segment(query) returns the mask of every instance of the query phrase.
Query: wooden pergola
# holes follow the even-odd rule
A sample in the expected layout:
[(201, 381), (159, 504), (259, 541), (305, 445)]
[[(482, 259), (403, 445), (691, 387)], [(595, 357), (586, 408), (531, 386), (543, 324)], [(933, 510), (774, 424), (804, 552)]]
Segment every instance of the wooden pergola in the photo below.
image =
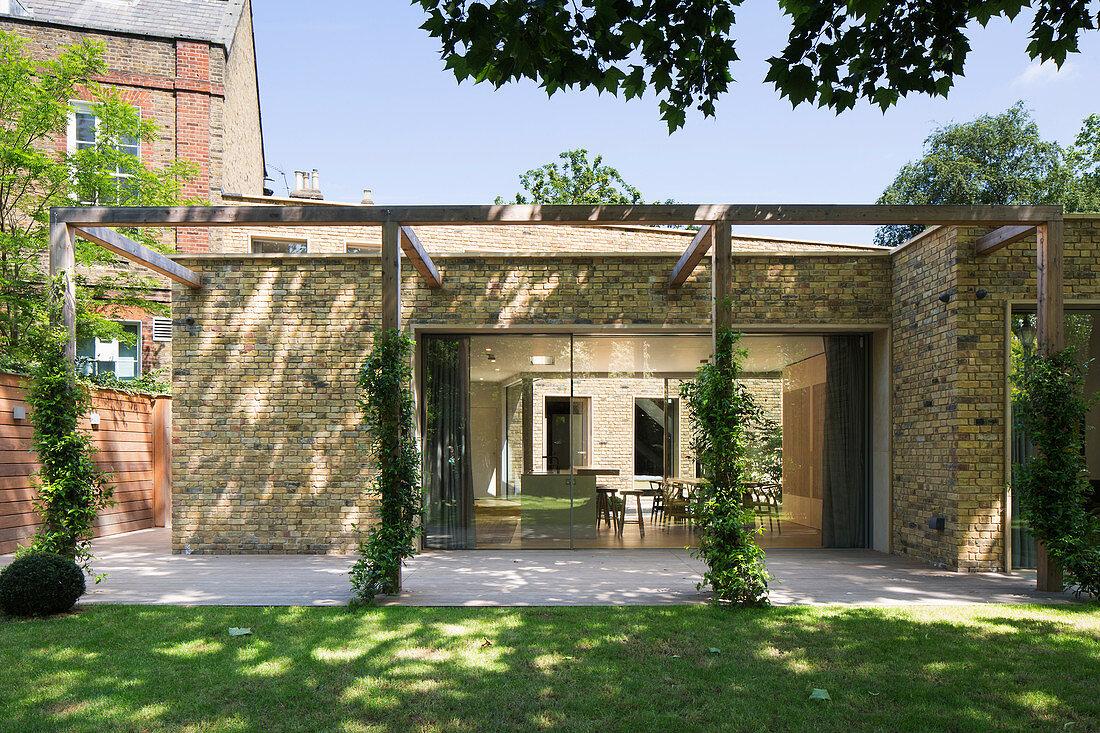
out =
[[(731, 228), (735, 225), (935, 225), (997, 227), (977, 241), (974, 253), (983, 256), (1036, 233), (1037, 240), (1037, 304), (1038, 338), (1041, 347), (1053, 352), (1063, 349), (1063, 210), (1061, 206), (957, 206), (760, 204), (548, 205), (327, 206), (305, 204), (280, 206), (82, 207), (53, 208), (50, 215), (50, 275), (64, 279), (61, 319), (70, 336), (66, 354), (75, 359), (75, 283), (68, 275), (75, 267), (74, 238), (81, 237), (190, 288), (202, 288), (202, 276), (115, 231), (112, 227), (130, 228), (348, 226), (381, 226), (382, 329), (401, 328), (401, 254), (405, 255), (430, 288), (442, 287), (442, 276), (415, 233), (414, 227), (446, 226), (533, 225), (607, 226), (612, 225), (697, 225), (699, 230), (669, 275), (669, 287), (681, 287), (709, 251), (712, 257), (713, 321), (715, 330), (732, 325)], [(1061, 590), (1060, 571), (1049, 566), (1045, 549), (1040, 545), (1037, 578), (1039, 590)]]

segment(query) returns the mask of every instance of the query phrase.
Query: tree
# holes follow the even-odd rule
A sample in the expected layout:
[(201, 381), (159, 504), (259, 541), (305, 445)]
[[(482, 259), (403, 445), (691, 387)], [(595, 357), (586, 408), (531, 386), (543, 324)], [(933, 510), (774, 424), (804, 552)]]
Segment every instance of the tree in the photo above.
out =
[[(416, 0), (429, 15), (421, 27), (440, 42), (446, 66), (460, 80), (486, 81), (498, 87), (513, 80), (527, 79), (539, 82), (550, 95), (563, 88), (591, 88), (632, 99), (651, 89), (659, 98), (660, 113), (672, 132), (684, 125), (686, 111), (693, 107), (713, 117), (716, 101), (732, 83), (731, 64), (736, 61), (735, 12), (743, 0)], [(1025, 9), (1034, 9), (1028, 56), (1062, 65), (1068, 54), (1077, 52), (1079, 36), (1097, 26), (1094, 0), (848, 0), (782, 0), (779, 5), (792, 25), (785, 49), (769, 61), (767, 80), (795, 106), (806, 101), (841, 112), (862, 99), (886, 109), (911, 92), (945, 97), (963, 69), (970, 46), (967, 33), (995, 18), (1014, 18)]]
[[(923, 156), (917, 161), (906, 164), (878, 199), (879, 204), (968, 205), (1030, 205), (1061, 204), (1069, 211), (1097, 211), (1100, 207), (1100, 114), (1087, 118), (1074, 145), (1064, 148), (1056, 142), (1044, 140), (1023, 102), (1018, 102), (1003, 113), (982, 116), (968, 123), (951, 123), (938, 128), (925, 140)], [(884, 246), (896, 246), (924, 229), (919, 226), (888, 226), (877, 229), (875, 243)]]
[[(551, 162), (520, 175), (520, 184), (526, 191), (515, 194), (513, 204), (636, 204), (644, 202), (639, 190), (626, 183), (615, 168), (603, 165), (603, 157), (598, 155), (590, 162), (586, 148), (559, 153), (562, 164)], [(498, 196), (495, 203), (504, 203), (503, 198)]]
[[(193, 165), (177, 161), (155, 171), (145, 165), (137, 154), (140, 146), (156, 140), (156, 126), (123, 101), (116, 91), (97, 85), (92, 78), (106, 71), (102, 46), (87, 41), (61, 49), (57, 59), (43, 62), (32, 59), (25, 51), (25, 41), (16, 35), (0, 32), (0, 357), (9, 364), (33, 363), (48, 343), (49, 317), (47, 299), (49, 208), (93, 201), (102, 205), (169, 205), (181, 202), (181, 184), (195, 173)], [(126, 338), (118, 324), (108, 318), (118, 309), (132, 306), (163, 313), (166, 306), (150, 301), (144, 294), (156, 281), (129, 268), (118, 268), (115, 256), (97, 246), (79, 239), (76, 244), (77, 334), (107, 339)], [(164, 252), (155, 231), (133, 230), (127, 235)], [(77, 129), (74, 150), (65, 145), (70, 119)], [(78, 115), (72, 99), (89, 99), (91, 104)]]

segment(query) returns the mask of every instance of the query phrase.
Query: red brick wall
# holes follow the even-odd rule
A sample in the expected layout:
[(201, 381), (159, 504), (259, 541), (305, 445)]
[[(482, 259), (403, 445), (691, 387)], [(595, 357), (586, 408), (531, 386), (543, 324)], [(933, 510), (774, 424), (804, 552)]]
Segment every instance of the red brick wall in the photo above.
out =
[[(184, 186), (184, 197), (210, 200), (212, 191), (211, 180), (211, 122), (209, 93), (201, 91), (204, 85), (209, 86), (210, 78), (210, 44), (185, 41), (176, 41), (176, 74), (179, 79), (194, 82), (188, 90), (178, 89), (176, 95), (176, 156), (198, 165), (197, 176)], [(210, 233), (208, 229), (194, 228), (177, 231), (177, 250), (183, 252), (201, 252), (210, 250)]]

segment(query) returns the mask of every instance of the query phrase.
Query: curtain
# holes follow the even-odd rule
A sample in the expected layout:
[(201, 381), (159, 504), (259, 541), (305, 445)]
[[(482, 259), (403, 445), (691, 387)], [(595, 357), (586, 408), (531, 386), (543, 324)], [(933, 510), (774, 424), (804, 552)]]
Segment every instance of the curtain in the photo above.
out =
[(824, 338), (826, 369), (823, 465), (822, 545), (826, 547), (849, 548), (863, 548), (869, 545), (869, 347), (868, 338), (860, 336), (828, 336)]
[(469, 337), (437, 336), (424, 336), (425, 519), (424, 546), (433, 549), (470, 549), (474, 547), (474, 508), (469, 426), (470, 400), (469, 369)]

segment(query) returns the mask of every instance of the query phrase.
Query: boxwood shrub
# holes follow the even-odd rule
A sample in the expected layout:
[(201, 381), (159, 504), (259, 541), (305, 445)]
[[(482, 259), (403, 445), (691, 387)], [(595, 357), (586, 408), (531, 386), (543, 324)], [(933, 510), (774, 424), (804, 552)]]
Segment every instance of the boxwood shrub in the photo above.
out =
[(84, 573), (74, 560), (52, 553), (32, 552), (20, 556), (0, 572), (0, 608), (9, 615), (22, 616), (49, 615), (68, 611), (86, 590)]

